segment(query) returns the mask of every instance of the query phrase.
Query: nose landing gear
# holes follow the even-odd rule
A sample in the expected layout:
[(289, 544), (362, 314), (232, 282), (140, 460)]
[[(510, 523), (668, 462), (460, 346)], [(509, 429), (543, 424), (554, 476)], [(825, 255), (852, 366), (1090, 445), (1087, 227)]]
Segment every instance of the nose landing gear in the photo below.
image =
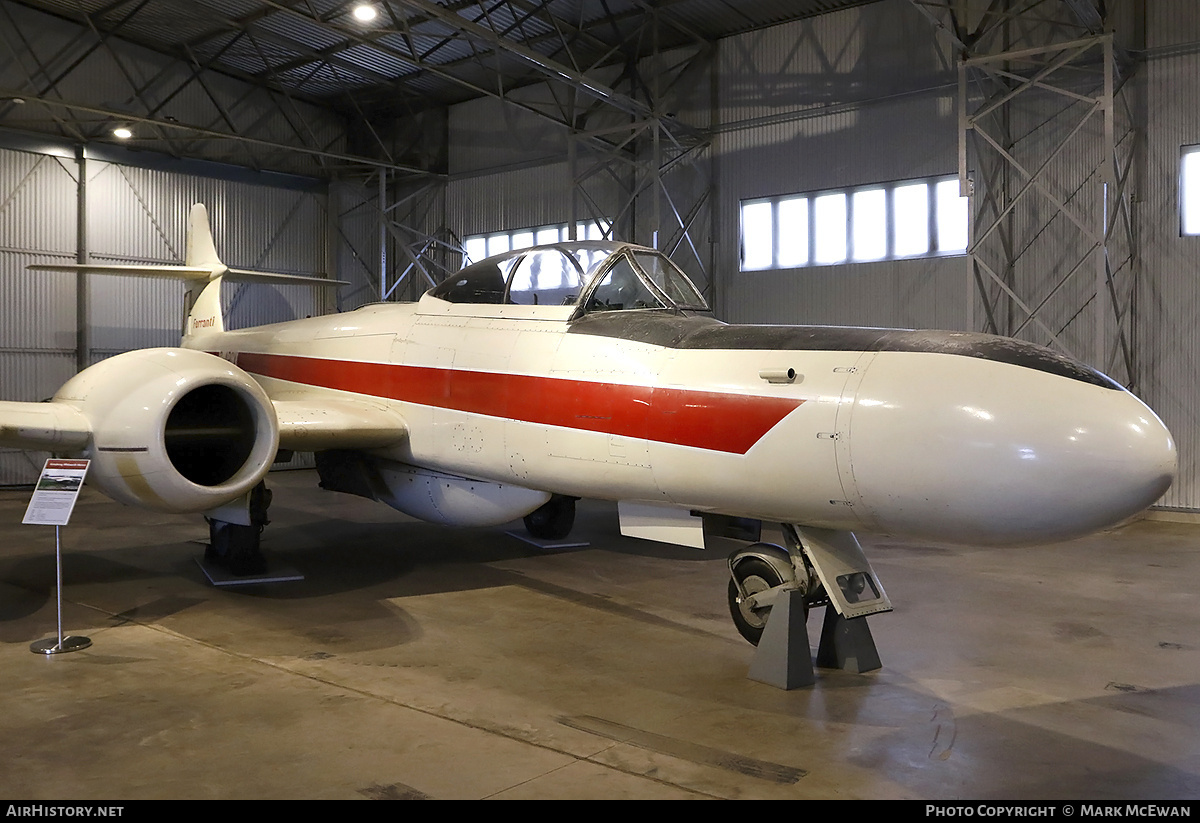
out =
[(747, 548), (736, 551), (729, 557), (730, 575), (728, 594), (730, 613), (739, 634), (754, 646), (759, 644), (775, 599), (784, 591), (797, 590), (803, 595), (808, 591), (808, 574), (798, 575), (786, 550), (772, 544), (756, 543)]
[(787, 548), (760, 542), (735, 550), (730, 556), (729, 609), (736, 627), (744, 639), (758, 647), (749, 677), (787, 689), (815, 683), (805, 622), (810, 608), (827, 606), (816, 660), (818, 666), (863, 672), (882, 667), (865, 618), (869, 614), (890, 611), (892, 607), (853, 533), (786, 525), (782, 528)]

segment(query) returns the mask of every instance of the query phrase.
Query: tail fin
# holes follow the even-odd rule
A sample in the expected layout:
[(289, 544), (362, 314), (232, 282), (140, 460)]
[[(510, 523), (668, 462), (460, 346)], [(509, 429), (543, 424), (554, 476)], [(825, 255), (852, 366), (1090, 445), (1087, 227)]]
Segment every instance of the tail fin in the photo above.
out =
[(216, 251), (205, 206), (201, 203), (195, 203), (190, 210), (185, 245), (185, 265), (41, 264), (28, 266), (32, 270), (58, 271), (139, 276), (165, 277), (207, 282), (192, 306), (184, 326), (184, 339), (200, 333), (225, 331), (220, 298), (220, 289), (223, 279), (238, 282), (255, 282), (283, 285), (335, 286), (348, 285), (347, 281), (333, 280), (318, 276), (289, 275), (228, 268), (221, 261)]
[(206, 208), (201, 202), (191, 206), (185, 243), (185, 266), (207, 271), (209, 280), (191, 306), (184, 324), (183, 335), (184, 341), (199, 333), (207, 334), (224, 332), (225, 328), (221, 300), (221, 288), (223, 276), (228, 270), (218, 257), (212, 236)]
[(202, 203), (196, 203), (191, 207), (185, 245), (185, 265), (189, 267), (217, 267), (224, 268), (217, 254), (213, 240), (206, 208)]

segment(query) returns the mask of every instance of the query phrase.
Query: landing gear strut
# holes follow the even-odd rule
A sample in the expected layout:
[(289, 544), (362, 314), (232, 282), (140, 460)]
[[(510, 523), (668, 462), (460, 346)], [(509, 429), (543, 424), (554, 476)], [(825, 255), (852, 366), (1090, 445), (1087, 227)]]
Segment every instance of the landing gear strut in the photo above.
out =
[(230, 522), (207, 516), (210, 533), (210, 543), (205, 550), (204, 562), (226, 568), (231, 574), (240, 577), (265, 573), (268, 566), (261, 550), (261, 533), (268, 523), (267, 512), (272, 498), (272, 494), (261, 481), (248, 495), (248, 524)]
[(547, 503), (524, 517), (524, 524), (530, 535), (541, 540), (560, 540), (568, 536), (573, 526), (575, 517), (575, 498), (562, 495), (553, 495)]
[(826, 608), (816, 665), (864, 673), (882, 666), (864, 617), (893, 608), (852, 532), (783, 525), (786, 548), (761, 542), (737, 549), (728, 558), (731, 576), (728, 591), (730, 613), (741, 636), (758, 647), (749, 677), (786, 689), (815, 683), (812, 658), (805, 623), (809, 610), (823, 604)]
[(756, 544), (750, 548), (756, 553), (740, 552), (731, 558), (731, 577), (728, 588), (728, 598), (730, 613), (739, 635), (757, 647), (767, 623), (774, 597), (783, 589), (785, 582), (795, 582), (795, 574), (788, 569), (782, 569), (780, 562), (771, 563), (757, 552), (765, 551), (782, 552), (780, 548), (767, 544)]

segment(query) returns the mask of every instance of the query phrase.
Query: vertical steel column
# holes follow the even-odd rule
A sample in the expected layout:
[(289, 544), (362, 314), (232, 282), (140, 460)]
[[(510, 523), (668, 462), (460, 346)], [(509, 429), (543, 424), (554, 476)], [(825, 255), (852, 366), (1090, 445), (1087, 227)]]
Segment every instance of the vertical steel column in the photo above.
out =
[(707, 294), (710, 284), (714, 249), (703, 250), (710, 237), (714, 179), (711, 168), (713, 131), (681, 125), (670, 115), (676, 105), (705, 105), (705, 99), (693, 100), (686, 97), (694, 91), (693, 73), (710, 67), (713, 50), (705, 43), (696, 52), (668, 66), (653, 65), (654, 79), (643, 75), (648, 61), (672, 59), (657, 54), (633, 60), (627, 65), (625, 79), (633, 90), (648, 94), (649, 116), (615, 115), (610, 111), (589, 111), (576, 115), (568, 139), (568, 160), (573, 188), (570, 201), (572, 234), (578, 221), (601, 220), (610, 223), (613, 237), (657, 247), (685, 269)]
[[(88, 277), (80, 271), (76, 276), (76, 369), (81, 371), (90, 365), (91, 341), (89, 309)], [(76, 168), (78, 176), (76, 197), (77, 213), (77, 248), (76, 257), (77, 263), (84, 264), (88, 262), (87, 225), (87, 166), (84, 145), (77, 145), (75, 151)]]
[[(1128, 176), (1120, 172), (1115, 121), (1115, 60), (1111, 33), (1063, 43), (967, 58), (960, 69), (960, 173), (965, 181), (963, 154), (968, 135), (974, 138), (985, 196), (975, 202), (968, 257), (987, 317), (987, 330), (1016, 336), (1031, 326), (1039, 329), (1037, 341), (1055, 345), (1068, 354), (1087, 357), (1096, 368), (1113, 372), (1122, 382), (1133, 383), (1131, 312), (1114, 280), (1136, 256), (1132, 237), (1115, 238), (1117, 211), (1126, 208), (1118, 183)], [(976, 72), (983, 88), (992, 90), (970, 112), (965, 72)], [(1092, 284), (1086, 291), (1071, 285), (1074, 273), (1086, 271), (1091, 262)], [(1102, 53), (1099, 88), (1086, 88), (1097, 51)], [(1007, 135), (1009, 120), (1017, 120), (1027, 132), (1015, 138)], [(1050, 107), (1065, 99), (1058, 114), (1048, 115)], [(1012, 108), (1028, 99), (1034, 104), (1026, 110)], [(1091, 320), (1090, 341), (1085, 333), (1086, 318)], [(1086, 158), (1094, 152), (1100, 159), (1097, 164)], [(1007, 237), (1010, 225), (1021, 234)], [(1099, 129), (1087, 130), (1100, 117)]]
[[(662, 199), (666, 193), (663, 186), (662, 134), (665, 124), (662, 118), (662, 73), (656, 70), (652, 74), (650, 87), (652, 116), (651, 121), (652, 134), (650, 163), (652, 202), (651, 224), (649, 228), (650, 246), (660, 250), (661, 211)], [(660, 54), (658, 16), (652, 8), (649, 12), (652, 28), (653, 58), (658, 58)]]
[(974, 217), (977, 207), (969, 174), (967, 139), (968, 131), (967, 108), (967, 77), (965, 63), (960, 59), (958, 64), (957, 103), (959, 197), (970, 197), (968, 204), (968, 234), (967, 253), (965, 257), (966, 295), (966, 328), (972, 330), (978, 329), (975, 308), (977, 297), (975, 287), (976, 267), (973, 259), (976, 221)]
[[(326, 276), (332, 279), (341, 279), (337, 271), (337, 259), (338, 227), (336, 219), (338, 212), (336, 177), (326, 186), (324, 199), (325, 203), (324, 240), (324, 269)], [(340, 302), (334, 288), (315, 289), (318, 295), (314, 313), (327, 314), (333, 313), (339, 306)]]
[(578, 138), (573, 131), (567, 136), (568, 162), (568, 172), (570, 176), (570, 183), (571, 189), (569, 201), (568, 228), (568, 240), (577, 241), (577, 229), (578, 215), (577, 204), (581, 182), (578, 167)]
[[(1109, 257), (1109, 248), (1112, 238), (1110, 219), (1112, 211), (1112, 199), (1117, 193), (1115, 166), (1116, 154), (1114, 115), (1114, 56), (1112, 35), (1107, 35), (1103, 44), (1104, 66), (1104, 88), (1101, 104), (1103, 108), (1104, 132), (1104, 151), (1101, 169), (1102, 186), (1100, 216), (1100, 230), (1103, 243), (1097, 252), (1096, 271), (1096, 322), (1095, 361), (1103, 369), (1109, 358), (1106, 347), (1109, 312), (1109, 285), (1112, 275)], [(1120, 308), (1113, 302), (1110, 307), (1115, 311), (1118, 329), (1120, 321)], [(1134, 383), (1132, 373), (1126, 382)]]
[[(720, 303), (723, 295), (718, 291), (717, 262), (720, 256), (717, 227), (722, 225), (723, 216), (722, 197), (715, 195), (715, 182), (712, 186), (714, 192), (710, 199), (710, 213), (708, 229), (708, 236), (705, 240), (708, 249), (707, 270), (714, 274), (708, 278), (708, 290), (706, 294), (709, 304), (717, 316), (722, 316), (723, 307)], [(720, 121), (720, 76), (718, 70), (718, 60), (714, 58), (710, 61), (708, 69), (709, 79), (709, 115), (708, 128), (712, 142), (709, 149), (710, 179), (714, 181), (721, 179), (720, 161), (721, 156), (720, 135), (717, 127)]]
[(385, 168), (380, 168), (378, 174), (378, 201), (379, 229), (380, 301), (386, 300), (389, 292), (387, 281), (387, 244), (388, 240), (386, 206), (386, 197), (387, 189), (386, 178), (387, 172)]
[(1137, 380), (1134, 336), (1138, 258), (1127, 189), (1138, 139), (1131, 121), (1117, 123), (1119, 102), (1128, 116), (1127, 81), (1134, 66), (1123, 58), (1111, 29), (1119, 3), (1097, 4), (1088, 0), (1024, 0), (972, 5), (949, 0), (910, 0), (959, 54), (958, 103), (960, 193), (971, 195), (967, 271), (971, 293), (967, 309), (968, 328), (1025, 337), (1080, 357), (1132, 388)]

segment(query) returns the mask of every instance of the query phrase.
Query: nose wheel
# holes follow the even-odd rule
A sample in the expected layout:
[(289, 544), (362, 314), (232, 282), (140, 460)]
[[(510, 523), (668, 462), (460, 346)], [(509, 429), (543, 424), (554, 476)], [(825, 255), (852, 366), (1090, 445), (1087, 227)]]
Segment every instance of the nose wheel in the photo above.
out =
[(728, 597), (730, 613), (739, 635), (757, 647), (749, 678), (787, 689), (813, 684), (814, 676), (806, 623), (809, 610), (823, 604), (826, 608), (815, 665), (865, 673), (881, 666), (865, 616), (891, 610), (892, 607), (852, 532), (847, 532), (782, 524), (787, 549), (768, 543), (751, 544), (730, 554)]
[(784, 581), (778, 571), (766, 562), (756, 557), (751, 557), (743, 560), (734, 567), (728, 587), (728, 599), (731, 617), (740, 635), (754, 646), (758, 645), (770, 614), (771, 605), (760, 606), (753, 600), (753, 596), (782, 585)]

